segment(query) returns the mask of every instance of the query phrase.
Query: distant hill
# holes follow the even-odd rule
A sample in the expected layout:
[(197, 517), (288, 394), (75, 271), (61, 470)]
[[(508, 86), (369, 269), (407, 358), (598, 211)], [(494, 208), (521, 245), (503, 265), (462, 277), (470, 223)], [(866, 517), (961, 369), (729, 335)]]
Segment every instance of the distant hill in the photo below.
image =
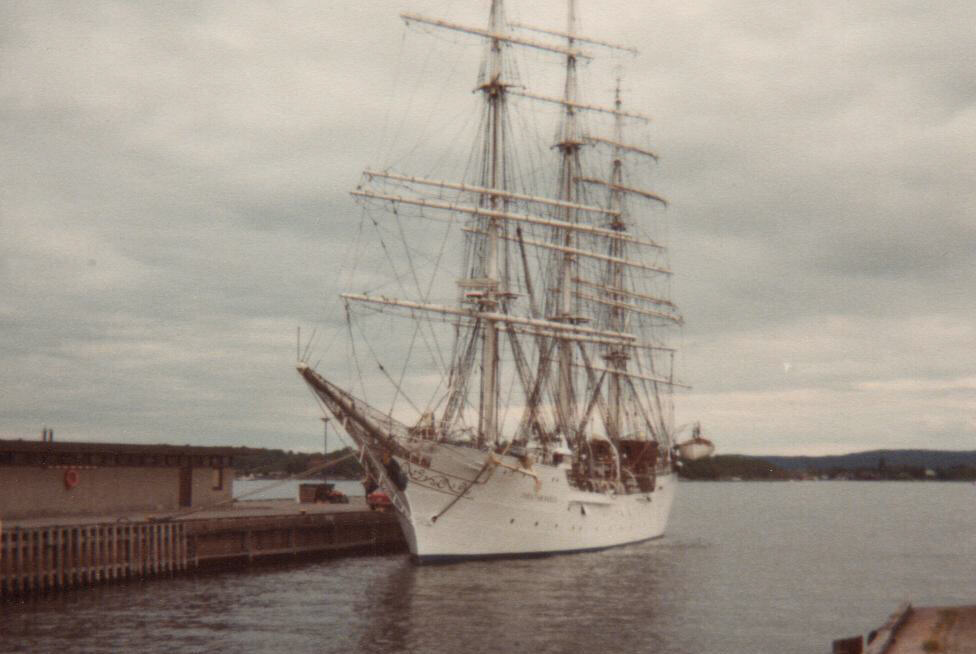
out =
[(823, 470), (838, 469), (849, 470), (878, 468), (883, 459), (885, 466), (918, 466), (931, 469), (945, 469), (957, 466), (976, 466), (976, 451), (910, 450), (875, 450), (842, 455), (812, 457), (808, 456), (762, 456), (758, 457), (778, 467), (789, 470)]
[(711, 457), (694, 461), (685, 462), (679, 470), (679, 475), (683, 478), (695, 480), (712, 480), (710, 481), (737, 479), (746, 480), (783, 480), (791, 478), (791, 473), (780, 467), (762, 458), (739, 455), (716, 455)]
[(824, 456), (771, 456), (719, 455), (707, 459), (685, 463), (678, 472), (683, 478), (695, 480), (730, 480), (845, 479), (871, 481), (896, 480), (922, 480), (947, 481), (976, 480), (976, 451), (906, 450), (875, 450), (844, 455)]

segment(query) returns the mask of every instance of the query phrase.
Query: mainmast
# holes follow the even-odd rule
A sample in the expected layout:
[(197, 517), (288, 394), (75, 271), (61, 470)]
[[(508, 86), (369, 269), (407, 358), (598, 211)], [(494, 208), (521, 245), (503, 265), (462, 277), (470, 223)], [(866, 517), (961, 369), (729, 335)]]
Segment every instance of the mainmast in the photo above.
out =
[[(563, 99), (564, 114), (560, 141), (557, 145), (562, 155), (560, 175), (559, 199), (567, 204), (559, 216), (563, 222), (575, 224), (578, 220), (577, 211), (569, 205), (578, 203), (577, 180), (580, 174), (579, 150), (581, 143), (578, 134), (576, 115), (577, 95), (577, 58), (574, 51), (576, 28), (576, 0), (568, 0), (566, 69)], [(561, 432), (567, 439), (575, 436), (575, 394), (573, 384), (573, 343), (562, 338), (558, 344), (557, 401), (556, 419)], [(573, 298), (572, 278), (575, 258), (572, 252), (574, 237), (574, 230), (565, 230), (562, 240), (566, 250), (561, 259), (557, 289), (556, 316), (552, 319), (567, 322), (574, 321), (572, 302)]]

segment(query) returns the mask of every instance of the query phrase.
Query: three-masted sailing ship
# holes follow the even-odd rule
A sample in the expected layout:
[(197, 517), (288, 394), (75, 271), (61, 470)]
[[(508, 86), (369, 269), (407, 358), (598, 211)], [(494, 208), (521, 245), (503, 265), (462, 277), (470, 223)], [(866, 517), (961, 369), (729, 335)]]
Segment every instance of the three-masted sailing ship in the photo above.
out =
[[(452, 344), (442, 370), (443, 383), (415, 420), (401, 420), (301, 361), (297, 369), (320, 401), (356, 443), (369, 479), (391, 498), (413, 555), (420, 561), (592, 551), (657, 538), (665, 531), (677, 486), (677, 457), (672, 399), (676, 382), (672, 336), (683, 319), (669, 296), (671, 274), (660, 214), (666, 200), (636, 180), (637, 172), (650, 170), (657, 156), (647, 147), (627, 140), (628, 127), (648, 119), (624, 108), (619, 80), (608, 103), (594, 105), (580, 97), (577, 68), (597, 50), (631, 50), (579, 34), (574, 0), (569, 0), (566, 30), (553, 30), (507, 23), (502, 0), (491, 0), (487, 27), (474, 27), (412, 14), (402, 15), (407, 23), (466, 35), (484, 42), (484, 57), (476, 83), (482, 113), (468, 176), (441, 180), (400, 171), (366, 171), (354, 195), (372, 211), (413, 209), (425, 217), (436, 215), (457, 227), (459, 266), (450, 301), (436, 302), (417, 284), (417, 297), (343, 293), (347, 316), (358, 310), (392, 314), (449, 329)], [(556, 122), (548, 133), (549, 178), (550, 188), (528, 188), (515, 173), (521, 135), (509, 113), (515, 103), (544, 106)], [(524, 86), (510, 60), (522, 49), (545, 53), (561, 67), (562, 95), (542, 95)], [(409, 370), (402, 382), (404, 393), (411, 383)]]

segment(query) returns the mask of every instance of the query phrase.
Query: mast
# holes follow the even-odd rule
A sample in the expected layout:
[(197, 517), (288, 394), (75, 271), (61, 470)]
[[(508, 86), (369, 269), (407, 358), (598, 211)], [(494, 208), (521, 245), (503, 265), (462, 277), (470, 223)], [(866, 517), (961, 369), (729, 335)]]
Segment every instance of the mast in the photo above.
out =
[[(610, 409), (608, 437), (615, 442), (622, 436), (621, 411), (621, 374), (626, 367), (627, 355), (624, 349), (609, 345), (605, 357), (611, 370), (608, 389), (608, 402)], [(624, 297), (615, 291), (623, 288), (623, 268), (619, 263), (609, 262), (610, 308), (610, 329), (623, 331), (625, 320), (623, 306)], [(611, 176), (610, 208), (618, 212), (609, 226), (620, 233), (626, 230), (626, 226), (620, 216), (622, 201), (622, 193), (614, 187), (622, 185), (622, 166), (620, 146), (613, 145)], [(623, 244), (615, 240), (610, 240), (609, 247), (611, 258), (624, 259)], [(621, 115), (617, 115), (614, 122), (615, 138), (616, 143), (620, 143), (622, 139)], [(615, 93), (615, 106), (618, 111), (621, 107), (620, 82), (618, 77)]]
[[(502, 80), (502, 63), (501, 38), (506, 28), (502, 0), (492, 0), (489, 22), (491, 37), (488, 59), (488, 78), (481, 87), (487, 106), (486, 160), (482, 172), (481, 185), (492, 190), (501, 188), (504, 184), (502, 113), (504, 109), (505, 86)], [(498, 330), (495, 320), (486, 320), (482, 332), (482, 370), (478, 434), (477, 441), (479, 447), (497, 442), (498, 438), (497, 414), (499, 393), (498, 384)], [(485, 292), (480, 301), (481, 311), (493, 311), (498, 308), (499, 290), (499, 232), (501, 225), (497, 218), (490, 217), (487, 222), (487, 243), (485, 273), (488, 282)], [(490, 192), (482, 195), (482, 204), (494, 211), (499, 210), (499, 203), (504, 201), (499, 194)]]
[[(565, 62), (566, 67), (563, 100), (564, 113), (561, 140), (557, 145), (562, 155), (560, 177), (559, 200), (571, 204), (577, 204), (577, 178), (580, 174), (579, 157), (580, 141), (577, 134), (577, 59), (574, 53), (576, 26), (576, 0), (568, 0), (567, 33), (568, 51)], [(575, 395), (573, 381), (573, 343), (563, 339), (558, 342), (557, 403), (557, 423), (565, 438), (582, 437), (576, 434), (575, 413)], [(565, 230), (561, 244), (566, 248), (561, 259), (557, 288), (557, 308), (555, 320), (573, 322), (572, 307), (573, 292), (572, 285), (574, 257), (572, 252), (574, 237), (573, 230)], [(578, 219), (576, 210), (568, 206), (561, 211), (561, 220), (568, 223), (576, 223)]]

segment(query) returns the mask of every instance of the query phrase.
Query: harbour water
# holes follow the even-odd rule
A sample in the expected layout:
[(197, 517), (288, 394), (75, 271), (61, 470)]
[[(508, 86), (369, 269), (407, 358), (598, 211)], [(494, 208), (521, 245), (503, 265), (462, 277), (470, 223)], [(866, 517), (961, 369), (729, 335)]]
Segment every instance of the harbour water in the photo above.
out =
[(976, 602), (976, 486), (960, 483), (746, 482), (682, 484), (669, 533), (658, 541), (598, 553), (531, 560), (479, 562), (416, 568), (404, 555), (331, 560), (73, 591), (0, 606), (0, 652), (290, 652), (575, 652), (736, 653), (827, 652), (833, 638), (867, 632), (906, 598), (920, 605)]
[[(299, 494), (299, 485), (306, 483), (321, 483), (321, 480), (236, 480), (234, 484), (234, 497), (249, 500), (297, 499)], [(350, 480), (328, 480), (336, 489), (351, 497), (364, 495), (364, 488), (361, 482)]]

